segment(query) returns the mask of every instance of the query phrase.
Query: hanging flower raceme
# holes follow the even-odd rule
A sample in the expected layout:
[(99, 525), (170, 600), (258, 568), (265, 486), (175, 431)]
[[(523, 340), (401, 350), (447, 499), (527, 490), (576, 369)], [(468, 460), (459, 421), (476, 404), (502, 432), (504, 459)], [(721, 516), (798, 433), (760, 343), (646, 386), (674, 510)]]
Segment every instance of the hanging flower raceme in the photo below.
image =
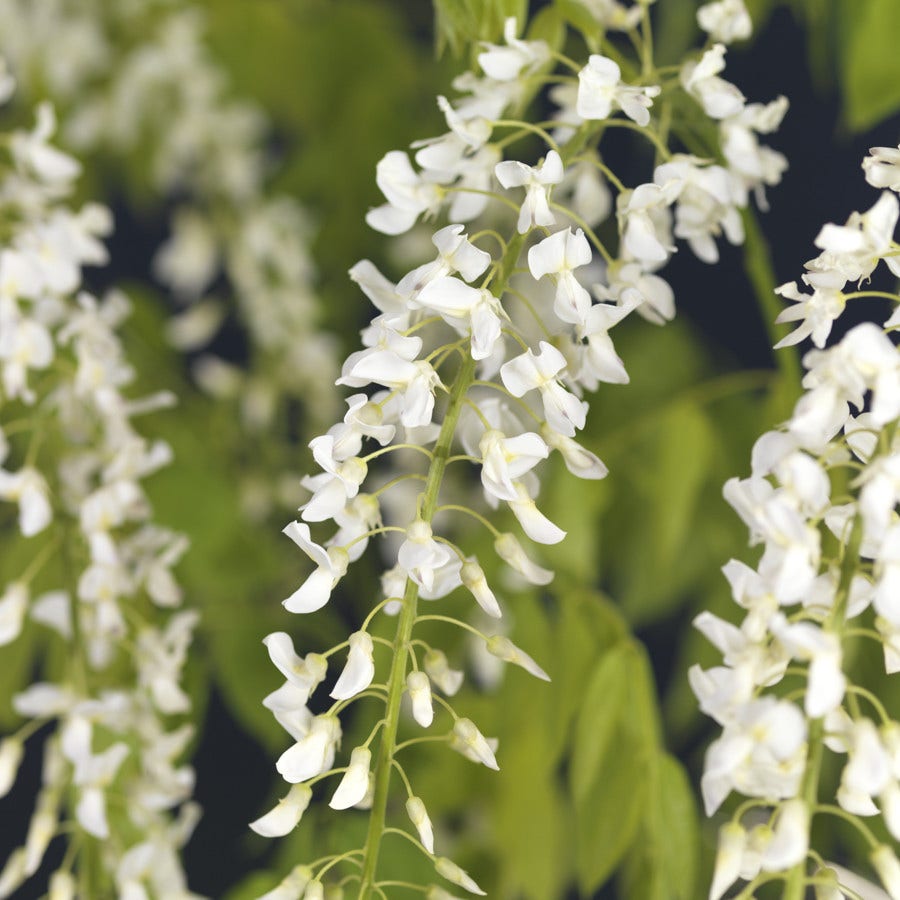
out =
[[(899, 470), (900, 354), (892, 338), (900, 295), (866, 289), (864, 283), (884, 264), (896, 277), (898, 245), (893, 238), (900, 208), (896, 193), (884, 192), (870, 211), (851, 215), (846, 225), (826, 225), (815, 240), (822, 253), (807, 264), (802, 280), (812, 293), (788, 283), (778, 292), (796, 303), (780, 319), (800, 323), (783, 345), (811, 336), (816, 348), (804, 355), (804, 391), (786, 424), (755, 442), (750, 478), (729, 480), (724, 493), (763, 550), (755, 567), (733, 560), (724, 568), (736, 602), (746, 613), (740, 626), (703, 612), (694, 623), (724, 656), (723, 665), (705, 671), (695, 665), (689, 677), (702, 709), (724, 729), (707, 753), (701, 787), (708, 815), (714, 814), (732, 791), (749, 798), (721, 829), (711, 900), (719, 900), (738, 879), (749, 881), (742, 897), (767, 881), (784, 881), (784, 898), (799, 900), (815, 885), (818, 896), (844, 896), (841, 875), (824, 867), (810, 844), (810, 830), (816, 818), (832, 817), (849, 823), (868, 845), (872, 865), (892, 899), (900, 896), (896, 842), (900, 841), (899, 726), (874, 693), (854, 681), (852, 663), (860, 641), (877, 643), (886, 673), (900, 672), (900, 605), (897, 600)], [(850, 299), (888, 296), (898, 305), (884, 324), (866, 323), (854, 326), (835, 345), (824, 347), (833, 323)], [(896, 151), (877, 147), (863, 164), (868, 180), (877, 187), (895, 186), (888, 169)], [(819, 782), (825, 754), (834, 754), (841, 778), (834, 795)], [(867, 819), (878, 816), (894, 843), (884, 843)]]
[(5, 518), (4, 563), (18, 570), (0, 594), (0, 654), (27, 631), (29, 639), (39, 639), (48, 663), (36, 656), (32, 666), (46, 678), (15, 694), (11, 705), (24, 724), (0, 743), (0, 796), (12, 789), (24, 752), (37, 752), (32, 734), (45, 732), (42, 781), (24, 845), (13, 852), (0, 873), (0, 897), (11, 896), (40, 869), (50, 843), (68, 841), (68, 848), (50, 882), (51, 897), (89, 896), (189, 897), (178, 853), (192, 832), (199, 810), (190, 801), (194, 771), (180, 760), (193, 733), (189, 725), (173, 726), (170, 717), (191, 709), (180, 680), (197, 615), (192, 611), (171, 611), (181, 603), (181, 592), (170, 570), (187, 547), (185, 538), (155, 524), (141, 481), (172, 459), (168, 444), (144, 438), (132, 421), (137, 415), (172, 404), (167, 393), (133, 400), (124, 393), (135, 377), (116, 331), (129, 312), (126, 297), (114, 291), (99, 299), (79, 290), (82, 266), (106, 261), (102, 239), (112, 227), (108, 210), (92, 204), (75, 211), (64, 205), (80, 166), (53, 146), (54, 116), (51, 106), (41, 106), (34, 130), (3, 135), (4, 158), (0, 162), (0, 217), (5, 225), (0, 257), (0, 502)]
[[(178, 349), (191, 354), (193, 376), (202, 390), (233, 408), (232, 420), (255, 447), (259, 434), (267, 432), (269, 444), (286, 407), (300, 403), (311, 421), (320, 425), (334, 414), (333, 397), (324, 387), (338, 370), (333, 344), (319, 327), (319, 304), (313, 284), (315, 274), (309, 252), (313, 232), (305, 211), (294, 198), (270, 189), (270, 125), (256, 104), (233, 97), (226, 71), (210, 50), (206, 13), (201, 4), (143, 0), (114, 5), (101, 0), (56, 4), (52, 16), (28, 0), (0, 0), (0, 46), (24, 95), (50, 96), (60, 113), (60, 140), (81, 157), (99, 153), (105, 162), (124, 162), (127, 178), (137, 168), (162, 205), (173, 211), (167, 236), (153, 258), (153, 274), (179, 302), (179, 312), (167, 323), (168, 340)], [(244, 454), (241, 489), (244, 511), (258, 519), (283, 502), (272, 472), (249, 473), (247, 460), (259, 454)], [(245, 331), (250, 359), (241, 367), (217, 356), (210, 346), (228, 320)], [(47, 170), (59, 163), (48, 148), (38, 159)]]
[[(467, 622), (421, 612), (421, 601), (440, 600), (463, 587), (486, 614), (499, 619), (504, 607), (485, 574), (503, 564), (531, 584), (546, 585), (553, 577), (511, 531), (501, 530), (499, 517), (508, 510), (533, 544), (555, 545), (566, 533), (541, 511), (541, 466), (556, 451), (574, 476), (597, 480), (608, 473), (600, 459), (576, 440), (589, 414), (583, 395), (602, 382), (621, 384), (629, 379), (610, 337), (612, 328), (634, 311), (660, 323), (673, 316), (671, 290), (656, 272), (683, 237), (703, 260), (716, 259), (716, 238), (743, 239), (737, 208), (746, 202), (746, 179), (728, 168), (668, 149), (655, 116), (683, 86), (677, 78), (660, 78), (647, 53), (631, 72), (596, 54), (582, 66), (565, 60), (565, 74), (554, 73), (554, 55), (543, 41), (522, 40), (512, 19), (505, 27), (505, 45), (488, 45), (479, 58), (481, 72), (468, 72), (456, 81), (461, 97), (440, 100), (449, 133), (418, 144), (413, 158), (394, 150), (378, 164), (376, 178), (387, 202), (368, 213), (368, 223), (389, 236), (407, 231), (421, 220), (449, 216), (431, 235), (438, 257), (415, 267), (395, 284), (366, 259), (350, 272), (378, 311), (362, 335), (364, 347), (348, 357), (338, 383), (357, 391), (343, 420), (309, 443), (319, 471), (303, 480), (311, 496), (286, 531), (317, 567), (284, 605), (293, 612), (311, 612), (326, 604), (370, 538), (384, 546), (383, 597), (373, 599), (359, 630), (315, 660), (347, 655), (325, 711), (313, 713), (309, 700), (324, 672), (309, 680), (310, 657), (301, 658), (284, 632), (265, 640), (287, 682), (264, 701), (293, 739), (276, 766), (291, 785), (333, 779), (332, 807), (372, 807), (366, 847), (327, 857), (299, 878), (295, 869), (268, 897), (306, 898), (326, 873), (350, 868), (342, 883), (358, 881), (360, 899), (380, 891), (377, 867), (393, 768), (401, 771), (409, 817), (418, 837), (408, 835), (433, 862), (437, 874), (474, 894), (482, 891), (466, 873), (436, 853), (430, 819), (397, 753), (402, 701), (408, 695), (413, 721), (474, 763), (497, 769), (503, 752), (449, 701), (464, 676), (451, 668), (444, 652), (412, 636), (422, 621), (442, 621), (471, 632), (491, 656), (545, 680), (544, 668), (503, 633), (484, 633)], [(628, 190), (603, 161), (601, 139), (607, 130), (622, 124), (646, 137), (658, 154), (652, 180)], [(382, 717), (343, 765), (341, 713), (361, 697), (385, 705)], [(545, 83), (558, 106), (549, 134), (542, 125), (502, 118), (513, 105), (524, 106)], [(309, 798), (293, 790), (252, 826), (264, 835), (295, 825)], [(614, 247), (599, 240), (595, 212), (580, 207), (583, 198), (608, 192), (610, 183), (618, 192)], [(453, 492), (447, 471), (473, 465), (480, 476), (482, 496)], [(534, 133), (545, 143), (539, 159), (500, 159), (502, 151)], [(377, 616), (398, 615), (394, 642), (370, 633)], [(461, 526), (474, 520), (489, 540)], [(677, 145), (677, 122), (666, 134)], [(434, 885), (427, 896), (448, 896)], [(598, 190), (578, 187), (587, 177)]]

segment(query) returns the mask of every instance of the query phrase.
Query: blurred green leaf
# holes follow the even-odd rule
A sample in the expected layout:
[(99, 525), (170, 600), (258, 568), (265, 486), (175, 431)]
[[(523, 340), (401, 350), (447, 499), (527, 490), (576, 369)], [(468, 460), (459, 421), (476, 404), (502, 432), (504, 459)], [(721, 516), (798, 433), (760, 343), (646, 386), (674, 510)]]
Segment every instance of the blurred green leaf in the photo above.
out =
[(540, 502), (548, 517), (567, 532), (566, 539), (545, 551), (551, 565), (579, 583), (589, 585), (595, 582), (599, 574), (597, 547), (600, 542), (600, 517), (609, 505), (613, 494), (604, 481), (587, 483), (573, 476), (556, 458), (546, 476)]
[(580, 0), (556, 0), (555, 5), (564, 19), (582, 34), (589, 49), (593, 52), (599, 51), (599, 44), (602, 33), (597, 20), (591, 13), (585, 3)]
[(581, 803), (596, 782), (600, 768), (621, 723), (628, 694), (629, 665), (628, 660), (632, 652), (627, 644), (621, 643), (603, 655), (590, 677), (576, 726), (570, 772), (571, 791), (576, 803)]
[(661, 571), (669, 567), (685, 542), (692, 525), (693, 516), (700, 489), (704, 483), (715, 435), (705, 415), (695, 405), (687, 403), (674, 406), (662, 418), (656, 438), (659, 449), (657, 463), (652, 472), (653, 492), (658, 501), (652, 520), (654, 533), (647, 538), (654, 549), (655, 564)]
[(559, 10), (551, 5), (540, 10), (532, 18), (529, 25), (527, 35), (528, 40), (543, 40), (554, 50), (560, 50), (564, 42), (566, 35), (565, 21)]
[(501, 743), (502, 761), (495, 817), (497, 833), (497, 852), (502, 861), (505, 876), (501, 886), (503, 896), (513, 896), (538, 900), (561, 895), (567, 873), (567, 813), (561, 793), (555, 782), (555, 771), (546, 764), (551, 758), (550, 740), (546, 728), (534, 728), (535, 723), (520, 716), (523, 726), (518, 739)]
[(841, 7), (840, 37), (841, 49), (840, 71), (846, 121), (852, 130), (861, 131), (872, 126), (900, 109), (900, 53), (897, 46), (897, 40), (900, 33), (900, 4), (895, 0), (846, 0)]
[(596, 781), (582, 803), (576, 807), (576, 868), (579, 883), (583, 892), (589, 895), (606, 881), (615, 870), (630, 847), (637, 833), (646, 798), (646, 774), (647, 756), (631, 738), (624, 737), (617, 743), (616, 752), (608, 754), (598, 772)]
[(0, 666), (0, 732), (11, 733), (16, 726), (22, 723), (21, 717), (13, 711), (11, 704), (12, 697), (31, 683), (34, 672), (34, 666), (36, 646), (34, 627), (26, 627), (21, 635), (15, 641), (2, 647), (2, 666)]
[[(576, 865), (579, 883), (585, 892), (593, 891), (606, 880), (619, 865), (635, 839), (645, 811), (648, 787), (647, 771), (657, 751), (659, 727), (655, 688), (645, 650), (633, 641), (627, 641), (609, 653), (615, 655), (619, 673), (608, 677), (609, 682), (621, 677), (625, 685), (625, 699), (617, 705), (618, 714), (607, 735), (599, 728), (597, 737), (606, 744), (603, 753), (595, 760), (593, 778), (584, 777), (590, 787), (580, 796), (575, 796), (576, 826)], [(582, 715), (605, 715), (604, 700), (600, 699), (601, 709), (590, 707), (587, 698)], [(581, 734), (587, 739), (590, 729), (586, 724)], [(589, 752), (587, 748), (581, 748), (581, 753)]]
[(268, 872), (254, 872), (243, 879), (226, 893), (223, 900), (255, 900), (267, 892), (273, 890), (282, 879)]
[(680, 64), (697, 38), (699, 30), (696, 20), (697, 0), (684, 0), (678, 3), (664, 3), (658, 5), (654, 27), (654, 50), (657, 63), (661, 65)]
[(527, 0), (433, 0), (435, 16), (435, 29), (438, 53), (448, 47), (456, 57), (479, 41), (498, 41), (502, 38), (504, 21), (510, 17), (516, 18), (520, 29), (526, 18), (528, 5)]
[(645, 817), (623, 872), (623, 896), (652, 900), (694, 900), (699, 840), (698, 815), (692, 787), (682, 765), (669, 754), (661, 753), (652, 768)]
[(571, 726), (581, 708), (587, 684), (599, 656), (625, 638), (630, 633), (620, 613), (611, 602), (597, 593), (560, 583), (554, 597), (560, 611), (556, 631), (555, 645), (548, 661), (553, 681), (549, 687), (552, 697), (549, 707), (548, 729), (555, 738), (554, 758), (558, 758), (569, 741)]
[[(631, 525), (620, 547), (623, 569), (615, 591), (631, 622), (639, 623), (657, 620), (670, 611), (677, 602), (689, 571), (689, 549), (695, 529), (701, 492), (708, 481), (715, 434), (706, 415), (695, 403), (680, 402), (659, 413), (657, 426), (646, 436), (641, 452), (643, 464), (626, 474), (633, 480), (632, 505), (628, 513)], [(650, 552), (653, 558), (653, 566), (647, 562)]]

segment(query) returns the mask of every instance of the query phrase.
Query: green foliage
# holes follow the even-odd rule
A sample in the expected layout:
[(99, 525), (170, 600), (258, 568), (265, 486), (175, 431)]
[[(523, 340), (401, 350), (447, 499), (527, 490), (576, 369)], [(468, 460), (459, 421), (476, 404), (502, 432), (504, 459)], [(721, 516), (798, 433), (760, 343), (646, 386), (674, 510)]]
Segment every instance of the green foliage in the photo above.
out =
[(527, 0), (433, 0), (435, 19), (435, 29), (437, 49), (439, 54), (448, 48), (457, 58), (465, 50), (481, 41), (498, 41), (502, 36), (504, 23), (507, 17), (515, 17), (521, 26), (526, 17), (528, 6)]
[(840, 6), (839, 33), (841, 37), (841, 77), (845, 116), (848, 126), (855, 131), (862, 131), (900, 110), (900, 54), (897, 50), (897, 37), (900, 32), (900, 5), (894, 0), (853, 0), (834, 5)]
[(697, 869), (700, 838), (698, 815), (692, 786), (681, 763), (669, 754), (661, 753), (648, 771), (648, 800), (638, 836), (626, 861), (622, 877), (622, 896), (654, 900), (692, 900), (696, 895)]
[(658, 724), (652, 675), (643, 649), (631, 639), (626, 639), (607, 652), (599, 661), (587, 689), (575, 736), (570, 780), (576, 820), (576, 869), (581, 890), (588, 894), (604, 883), (621, 862), (637, 836), (647, 803), (651, 802), (647, 772), (654, 765), (658, 747)]
[(601, 657), (588, 683), (576, 728), (570, 772), (570, 788), (576, 803), (583, 804), (597, 777), (601, 762), (609, 750), (614, 738), (619, 738), (618, 725), (628, 711), (629, 679), (628, 662), (631, 652), (627, 644), (621, 642)]

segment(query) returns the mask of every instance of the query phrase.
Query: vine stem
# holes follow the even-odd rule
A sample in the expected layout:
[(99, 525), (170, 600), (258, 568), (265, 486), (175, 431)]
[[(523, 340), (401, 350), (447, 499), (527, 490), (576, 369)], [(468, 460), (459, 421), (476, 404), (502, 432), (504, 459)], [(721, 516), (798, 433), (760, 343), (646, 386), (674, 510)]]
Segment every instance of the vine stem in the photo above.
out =
[[(410, 642), (417, 615), (418, 585), (408, 578), (393, 647), (394, 653), (388, 682), (389, 692), (377, 763), (374, 776), (375, 782), (373, 802), (364, 852), (364, 862), (358, 900), (370, 900), (373, 891), (381, 840), (385, 830), (385, 820), (390, 781), (394, 759), (401, 704), (406, 678)], [(439, 493), (456, 428), (466, 395), (474, 380), (476, 361), (468, 355), (456, 375), (451, 392), (450, 400), (436, 445), (425, 488), (421, 514), (423, 520), (430, 523), (437, 507)]]
[[(827, 629), (840, 637), (845, 621), (850, 589), (856, 570), (863, 533), (862, 517), (856, 515), (841, 564), (839, 583), (835, 598), (832, 614), (826, 624)], [(810, 723), (808, 737), (808, 756), (801, 784), (800, 795), (809, 810), (810, 824), (818, 803), (819, 780), (824, 746), (825, 727), (823, 718), (816, 718)], [(805, 858), (789, 871), (782, 900), (803, 900), (808, 882)]]
[[(775, 293), (777, 282), (769, 248), (756, 217), (749, 206), (741, 212), (745, 234), (743, 252), (745, 269), (758, 303), (771, 346), (775, 344), (783, 337), (786, 330), (775, 321), (784, 307)], [(788, 414), (799, 394), (802, 375), (799, 357), (794, 347), (783, 347), (774, 354), (775, 365), (781, 377), (780, 382), (776, 390), (777, 416)]]
[[(388, 683), (388, 698), (374, 777), (373, 801), (366, 840), (358, 900), (371, 900), (376, 887), (376, 873), (381, 841), (385, 830), (385, 822), (390, 783), (397, 745), (397, 736), (402, 697), (404, 692), (412, 632), (417, 619), (418, 587), (411, 579), (407, 579), (403, 602), (393, 646), (394, 652)], [(434, 449), (424, 490), (420, 516), (429, 525), (438, 507), (440, 488), (448, 461), (459, 418), (469, 390), (475, 382), (476, 361), (467, 353), (455, 377), (448, 405)], [(502, 298), (525, 240), (525, 235), (517, 234), (506, 244), (506, 250), (496, 270), (498, 277), (494, 295)]]

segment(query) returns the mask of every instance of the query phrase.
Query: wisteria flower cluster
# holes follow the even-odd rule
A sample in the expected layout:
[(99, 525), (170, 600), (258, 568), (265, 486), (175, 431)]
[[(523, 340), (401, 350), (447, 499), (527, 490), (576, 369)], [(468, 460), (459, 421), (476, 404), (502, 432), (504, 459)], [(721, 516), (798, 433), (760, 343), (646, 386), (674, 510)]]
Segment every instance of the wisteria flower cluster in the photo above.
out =
[[(723, 569), (745, 618), (736, 626), (704, 611), (694, 623), (724, 656), (722, 667), (691, 669), (691, 683), (703, 710), (720, 724), (723, 732), (707, 752), (701, 788), (708, 815), (714, 813), (732, 791), (748, 798), (721, 829), (711, 900), (718, 900), (740, 879), (749, 882), (738, 896), (749, 897), (763, 882), (784, 881), (784, 898), (799, 900), (812, 885), (821, 899), (863, 896), (809, 845), (813, 820), (829, 817), (846, 822), (865, 840), (873, 866), (891, 898), (900, 897), (900, 868), (894, 842), (900, 840), (900, 725), (876, 695), (853, 679), (854, 664), (875, 643), (888, 673), (900, 671), (900, 610), (898, 606), (897, 421), (900, 416), (900, 354), (891, 336), (897, 326), (900, 295), (868, 288), (868, 281), (884, 267), (898, 277), (898, 150), (876, 147), (863, 163), (868, 182), (885, 190), (867, 213), (853, 213), (844, 225), (827, 224), (815, 240), (821, 254), (806, 264), (802, 287), (787, 283), (778, 292), (794, 302), (780, 318), (798, 324), (783, 345), (811, 337), (816, 347), (804, 356), (804, 391), (787, 423), (759, 438), (753, 450), (751, 476), (727, 482), (724, 493), (763, 550), (755, 567), (733, 559)], [(895, 306), (882, 326), (869, 322), (853, 327), (830, 347), (825, 344), (847, 301), (867, 297), (887, 298)], [(839, 785), (827, 787), (822, 775), (827, 750), (839, 759)]]
[[(128, 314), (128, 300), (115, 290), (98, 299), (80, 288), (83, 267), (104, 264), (107, 254), (101, 239), (112, 230), (109, 210), (93, 203), (73, 211), (66, 202), (81, 167), (52, 144), (55, 115), (49, 105), (40, 106), (34, 129), (3, 134), (0, 186), (0, 511), (19, 527), (20, 544), (6, 536), (3, 560), (30, 559), (0, 592), (0, 645), (29, 640), (36, 649), (33, 665), (42, 678), (14, 697), (13, 708), (24, 724), (0, 742), (0, 796), (12, 789), (25, 751), (43, 746), (42, 783), (23, 845), (12, 853), (0, 873), (0, 897), (10, 897), (38, 870), (52, 841), (66, 842), (62, 862), (50, 878), (49, 896), (56, 900), (76, 897), (189, 897), (178, 853), (196, 823), (199, 809), (189, 801), (195, 780), (191, 767), (179, 762), (192, 736), (192, 726), (172, 720), (190, 711), (191, 703), (180, 681), (197, 613), (178, 610), (182, 594), (171, 570), (186, 548), (186, 539), (156, 523), (141, 482), (172, 459), (168, 444), (142, 436), (134, 417), (173, 403), (166, 393), (132, 399), (127, 392), (134, 376), (117, 331)], [(14, 90), (14, 80), (0, 60), (0, 101), (5, 102)]]
[[(363, 348), (348, 356), (337, 384), (353, 389), (343, 420), (309, 443), (318, 471), (303, 480), (311, 496), (285, 531), (316, 567), (284, 604), (291, 613), (310, 614), (324, 607), (353, 562), (378, 538), (387, 558), (380, 598), (372, 597), (362, 625), (337, 647), (300, 656), (287, 632), (269, 634), (264, 644), (286, 683), (263, 701), (294, 741), (277, 761), (277, 770), (292, 787), (278, 805), (250, 826), (265, 837), (285, 836), (298, 825), (319, 782), (339, 779), (330, 796), (333, 809), (370, 808), (366, 846), (295, 867), (265, 900), (314, 899), (355, 882), (361, 898), (387, 895), (378, 873), (379, 848), (385, 834), (402, 834), (432, 860), (436, 874), (473, 894), (485, 892), (436, 846), (430, 818), (401, 762), (400, 752), (418, 737), (399, 742), (405, 697), (414, 723), (474, 762), (497, 769), (497, 745), (450, 702), (464, 678), (444, 652), (413, 635), (422, 622), (443, 622), (472, 633), (491, 655), (547, 679), (539, 664), (501, 632), (485, 633), (470, 623), (423, 610), (420, 601), (436, 601), (463, 587), (488, 617), (501, 618), (503, 607), (486, 574), (501, 562), (524, 582), (542, 586), (554, 578), (500, 518), (505, 508), (535, 545), (556, 545), (566, 534), (539, 509), (540, 466), (555, 450), (575, 477), (598, 480), (608, 473), (600, 459), (576, 440), (589, 412), (584, 395), (602, 383), (625, 384), (629, 377), (609, 332), (632, 312), (660, 324), (674, 316), (674, 292), (658, 273), (682, 239), (703, 262), (717, 261), (719, 236), (737, 244), (744, 238), (740, 209), (781, 178), (785, 159), (758, 139), (778, 127), (787, 101), (752, 105), (723, 77), (725, 41), (745, 35), (746, 11), (740, 1), (704, 6), (699, 21), (712, 37), (702, 55), (667, 73), (653, 64), (648, 5), (611, 6), (607, 29), (640, 27), (637, 60), (594, 54), (579, 65), (541, 41), (521, 38), (516, 20), (506, 21), (505, 43), (482, 46), (477, 70), (456, 78), (457, 99), (438, 98), (449, 131), (413, 145), (414, 155), (392, 150), (377, 165), (376, 180), (387, 201), (366, 216), (370, 226), (388, 235), (402, 235), (422, 220), (447, 219), (431, 236), (436, 255), (393, 282), (366, 259), (350, 272), (379, 313), (363, 331)], [(657, 159), (651, 180), (629, 189), (604, 161), (601, 139), (613, 129), (628, 129), (647, 140)], [(713, 122), (718, 144), (707, 149), (721, 164), (682, 150), (669, 101), (676, 92), (692, 98), (697, 116)], [(384, 708), (366, 739), (340, 764), (343, 713), (360, 698), (372, 698)], [(394, 769), (400, 774), (413, 833), (387, 826)], [(330, 659), (347, 650), (324, 712), (313, 713), (310, 698), (328, 676)], [(471, 466), (480, 477), (481, 498), (450, 485), (448, 473)], [(555, 109), (546, 123), (506, 117), (528, 108), (537, 95)], [(370, 633), (376, 616), (397, 615), (394, 641)], [(539, 159), (503, 157), (508, 148), (537, 137)], [(437, 884), (421, 889), (433, 900), (451, 896)], [(485, 559), (483, 529), (497, 559)], [(381, 673), (375, 656), (387, 645)], [(323, 539), (312, 533), (331, 524)]]
[[(269, 122), (256, 104), (232, 97), (224, 70), (209, 50), (205, 17), (199, 5), (146, 0), (117, 4), (60, 0), (48, 8), (22, 0), (2, 0), (0, 47), (26, 91), (46, 93), (61, 109), (60, 138), (79, 155), (103, 153), (125, 163), (146, 154), (154, 193), (172, 207), (168, 236), (153, 258), (153, 273), (175, 299), (180, 309), (167, 325), (170, 342), (190, 356), (192, 373), (200, 387), (221, 402), (235, 405), (234, 417), (251, 442), (277, 426), (289, 402), (301, 400), (310, 420), (320, 423), (334, 415), (331, 392), (322, 389), (338, 371), (332, 340), (318, 327), (319, 315), (309, 248), (312, 232), (305, 210), (292, 197), (270, 190)], [(242, 479), (242, 504), (250, 518), (260, 518), (281, 502), (277, 484), (248, 471)], [(223, 327), (236, 320), (246, 333), (250, 359), (242, 366), (209, 347)]]

